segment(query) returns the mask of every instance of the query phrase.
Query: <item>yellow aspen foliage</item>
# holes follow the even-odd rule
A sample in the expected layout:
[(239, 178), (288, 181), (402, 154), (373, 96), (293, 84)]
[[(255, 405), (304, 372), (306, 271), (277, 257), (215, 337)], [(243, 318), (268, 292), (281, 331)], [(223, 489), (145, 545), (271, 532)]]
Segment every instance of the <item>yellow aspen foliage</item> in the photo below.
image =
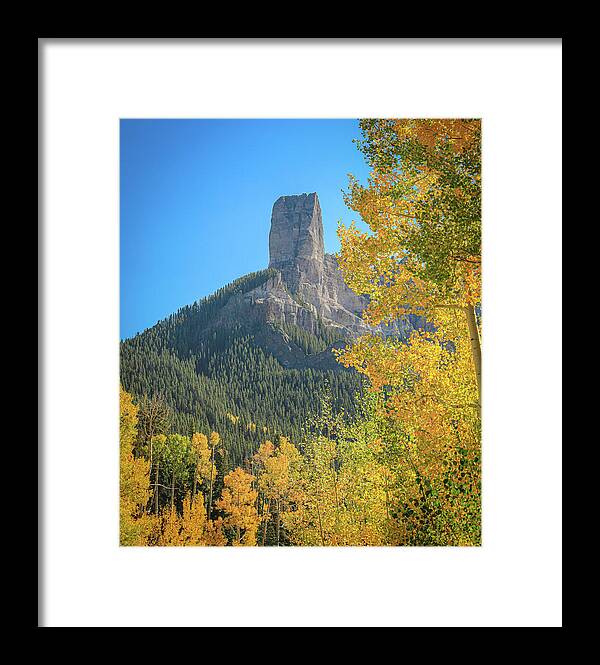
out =
[(224, 513), (223, 526), (231, 532), (233, 545), (256, 545), (256, 537), (259, 521), (256, 505), (257, 492), (251, 488), (255, 477), (238, 467), (233, 471), (226, 475), (224, 479), (224, 485), (221, 496), (216, 503), (216, 507)]
[(376, 453), (380, 446), (370, 446), (380, 434), (369, 419), (360, 416), (353, 424), (345, 422), (341, 415), (332, 415), (331, 401), (326, 399), (322, 405), (322, 414), (311, 422), (302, 445), (302, 455), (296, 449), (290, 454), (287, 440), (281, 443), (282, 454), (290, 458), (290, 462), (285, 474), (287, 478), (286, 499), (287, 510), (281, 513), (286, 535), (290, 543), (296, 545), (390, 545), (397, 527), (389, 513), (386, 470)]
[(342, 246), (339, 258), (344, 277), (349, 287), (372, 296), (372, 304), (368, 311), (373, 323), (397, 318), (399, 314), (414, 312), (440, 302), (475, 306), (480, 298), (481, 254), (481, 193), (480, 170), (481, 133), (479, 121), (458, 121), (466, 127), (464, 140), (452, 142), (439, 133), (426, 135), (438, 138), (433, 148), (419, 144), (420, 124), (429, 121), (411, 121), (398, 132), (393, 121), (380, 121), (379, 143), (374, 143), (366, 124), (368, 149), (373, 168), (367, 188), (351, 178), (346, 203), (359, 214), (370, 230), (366, 234), (356, 227), (340, 225), (338, 232)]
[(174, 508), (165, 510), (162, 515), (162, 521), (161, 532), (158, 545), (162, 546), (179, 546), (183, 544), (180, 537), (181, 525), (175, 509)]
[[(360, 214), (369, 227), (369, 232), (360, 232), (355, 225), (338, 227), (341, 244), (340, 263), (346, 283), (358, 293), (368, 293), (371, 301), (363, 317), (370, 323), (388, 322), (406, 314), (424, 316), (445, 343), (460, 343), (467, 336), (471, 359), (471, 372), (475, 377), (478, 394), (472, 401), (480, 403), (481, 385), (480, 302), (481, 292), (481, 129), (480, 120), (361, 120), (364, 138), (361, 146), (373, 168), (367, 188), (352, 180), (346, 200), (349, 206)], [(366, 373), (378, 383), (375, 374), (388, 375), (397, 369), (397, 358), (380, 352), (378, 369), (372, 355), (369, 360), (361, 354), (365, 344), (378, 346), (376, 339), (339, 352), (340, 358), (345, 365), (364, 371), (368, 361), (370, 368)]]
[[(275, 517), (275, 544), (279, 546), (281, 539), (281, 526), (283, 517), (290, 503), (295, 499), (297, 490), (295, 482), (295, 472), (301, 459), (301, 455), (294, 445), (285, 437), (279, 436), (279, 444), (276, 448), (271, 441), (266, 441), (260, 446), (255, 458), (259, 469), (258, 486), (262, 496), (266, 499), (269, 512), (263, 516), (263, 520), (268, 520), (272, 513)], [(265, 523), (262, 528), (267, 528)]]
[(361, 338), (339, 358), (342, 363), (355, 368), (369, 378), (371, 392), (380, 396), (377, 411), (380, 437), (373, 442), (373, 451), (389, 472), (388, 499), (401, 506), (398, 538), (401, 544), (416, 544), (471, 545), (480, 543), (480, 446), (481, 428), (477, 382), (473, 372), (469, 337), (462, 324), (460, 312), (449, 310), (444, 314), (443, 325), (436, 331), (416, 330), (407, 342), (370, 336)]
[(227, 544), (227, 540), (223, 532), (222, 520), (210, 521), (206, 520), (206, 510), (202, 501), (192, 501), (189, 494), (183, 499), (182, 514), (178, 515), (175, 509), (166, 509), (161, 518), (161, 527), (156, 544), (163, 546), (222, 546)]
[[(259, 490), (261, 489), (261, 477), (264, 473), (265, 465), (275, 452), (275, 447), (272, 441), (266, 440), (259, 446), (258, 450), (254, 455), (252, 459), (252, 467), (257, 470), (258, 476), (258, 484)], [(263, 492), (259, 491), (258, 500), (259, 514), (262, 532), (261, 541), (261, 545), (265, 545), (268, 525), (271, 518), (271, 509), (269, 499)]]
[(336, 474), (334, 462), (335, 452), (330, 441), (321, 436), (305, 444), (303, 463), (299, 471), (296, 485), (295, 510), (284, 513), (283, 520), (287, 531), (293, 544), (306, 545), (327, 545), (338, 544), (335, 532), (339, 505), (335, 492)]
[(318, 436), (305, 442), (302, 463), (295, 469), (291, 509), (286, 511), (282, 517), (291, 544), (332, 546), (349, 545), (389, 545), (389, 534), (393, 527), (387, 511), (384, 470), (381, 464), (374, 459), (374, 454), (365, 447), (364, 442), (352, 441), (351, 446), (340, 437), (332, 439), (322, 436)]
[(256, 463), (260, 466), (264, 466), (267, 460), (273, 455), (275, 451), (275, 447), (272, 441), (267, 440), (260, 444), (258, 451), (254, 456)]
[(341, 246), (339, 261), (345, 281), (356, 292), (370, 295), (370, 303), (364, 315), (365, 320), (373, 325), (394, 320), (405, 314), (424, 315), (431, 324), (441, 325), (444, 311), (451, 308), (462, 310), (464, 328), (469, 331), (472, 359), (479, 390), (481, 381), (480, 320), (477, 311), (481, 298), (481, 124), (479, 120), (361, 120), (364, 139), (360, 145), (372, 167), (367, 188), (351, 178), (349, 191), (345, 197), (347, 205), (358, 213), (370, 230), (361, 232), (354, 223), (347, 227), (340, 225), (338, 230)]
[(195, 478), (207, 488), (209, 484), (212, 476), (213, 480), (216, 476), (216, 468), (211, 459), (212, 452), (208, 444), (208, 437), (201, 433), (194, 433), (191, 441), (193, 450), (197, 460), (196, 469), (196, 474)]
[(227, 538), (224, 532), (223, 519), (219, 517), (215, 520), (210, 520), (207, 522), (205, 538), (205, 544), (209, 546), (227, 546)]
[(390, 338), (386, 340), (376, 336), (364, 336), (358, 339), (355, 344), (338, 357), (344, 366), (352, 366), (369, 378), (371, 387), (377, 391), (387, 390), (386, 408), (388, 415), (395, 415), (415, 438), (434, 441), (453, 434), (450, 423), (456, 420), (474, 421), (479, 419), (478, 413), (479, 405), (476, 379), (472, 370), (470, 342), (459, 312), (449, 310), (443, 316), (443, 326), (435, 331), (420, 329), (413, 332), (407, 343)]
[(120, 545), (145, 545), (149, 534), (152, 528), (152, 518), (144, 512), (150, 498), (149, 481), (150, 463), (143, 458), (135, 458), (133, 454), (133, 446), (137, 436), (137, 406), (133, 403), (132, 396), (120, 387)]
[(340, 225), (340, 265), (346, 281), (355, 292), (368, 294), (371, 301), (363, 317), (371, 324), (388, 322), (407, 314), (420, 316), (423, 323), (406, 342), (369, 334), (337, 353), (339, 362), (367, 376), (372, 394), (379, 395), (376, 418), (382, 434), (376, 457), (383, 461), (388, 475), (387, 497), (393, 496), (393, 512), (399, 528), (395, 537), (405, 544), (479, 544), (480, 535), (480, 415), (481, 393), (481, 121), (465, 120), (361, 120), (364, 140), (360, 144), (372, 169), (366, 188), (351, 178), (346, 201), (368, 226), (368, 231)]
[(259, 487), (269, 499), (277, 501), (284, 501), (288, 499), (292, 488), (291, 470), (299, 463), (300, 454), (293, 444), (286, 438), (282, 436), (276, 449), (270, 441), (264, 443), (259, 450), (257, 457), (262, 461), (263, 469), (259, 479)]
[(371, 416), (360, 418), (344, 427), (336, 443), (339, 462), (337, 489), (341, 511), (338, 519), (336, 540), (343, 545), (387, 545), (398, 544), (399, 540), (397, 524), (392, 515), (392, 508), (398, 499), (397, 486), (382, 454), (384, 449), (383, 439), (385, 434)]
[(183, 499), (182, 514), (180, 522), (180, 539), (182, 545), (190, 545), (194, 546), (206, 544), (206, 533), (207, 527), (206, 512), (203, 501), (197, 501), (193, 502), (189, 494)]

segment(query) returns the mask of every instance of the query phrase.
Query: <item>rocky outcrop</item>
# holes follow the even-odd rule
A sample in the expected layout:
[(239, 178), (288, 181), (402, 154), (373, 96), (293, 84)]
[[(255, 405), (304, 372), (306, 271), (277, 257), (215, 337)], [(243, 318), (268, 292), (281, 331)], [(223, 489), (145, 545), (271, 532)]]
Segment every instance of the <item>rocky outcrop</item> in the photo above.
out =
[(302, 283), (313, 284), (322, 281), (324, 264), (324, 250), (322, 216), (319, 200), (316, 193), (293, 196), (281, 196), (273, 206), (269, 239), (269, 267), (279, 270), (284, 276), (286, 282), (292, 290), (296, 291)]
[(297, 326), (316, 335), (326, 326), (330, 331), (339, 330), (339, 340), (347, 340), (375, 330), (386, 336), (393, 334), (405, 339), (413, 328), (414, 321), (409, 317), (405, 317), (388, 326), (368, 327), (362, 319), (362, 314), (368, 303), (368, 298), (356, 294), (346, 286), (335, 255), (324, 253), (322, 214), (317, 193), (280, 197), (273, 206), (269, 239), (269, 267), (273, 274), (257, 288), (230, 297), (213, 326), (243, 325), (252, 328), (255, 341), (275, 356), (285, 368), (299, 368), (308, 366), (326, 369), (341, 369), (330, 349), (307, 357), (302, 350), (290, 340), (282, 330), (284, 324)]
[[(269, 267), (277, 270), (278, 275), (247, 297), (263, 308), (268, 321), (281, 321), (294, 324), (313, 332), (319, 320), (331, 327), (337, 327), (344, 336), (354, 337), (372, 331), (362, 320), (362, 313), (368, 303), (368, 297), (357, 295), (345, 285), (336, 257), (324, 252), (322, 214), (317, 193), (280, 197), (273, 206), (269, 239)], [(379, 326), (378, 330), (385, 334), (396, 334), (404, 337), (412, 328), (410, 320), (405, 319), (388, 326)]]

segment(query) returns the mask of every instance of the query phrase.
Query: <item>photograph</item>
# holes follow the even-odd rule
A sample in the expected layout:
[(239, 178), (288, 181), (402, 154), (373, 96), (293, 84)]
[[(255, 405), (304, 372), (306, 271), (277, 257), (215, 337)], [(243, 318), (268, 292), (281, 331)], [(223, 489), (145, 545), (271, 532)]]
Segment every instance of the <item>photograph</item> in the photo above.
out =
[(486, 131), (482, 118), (307, 118), (173, 119), (122, 117), (119, 121), (120, 272), (119, 389), (119, 545), (123, 547), (374, 547), (482, 547), (482, 325), (482, 132)]

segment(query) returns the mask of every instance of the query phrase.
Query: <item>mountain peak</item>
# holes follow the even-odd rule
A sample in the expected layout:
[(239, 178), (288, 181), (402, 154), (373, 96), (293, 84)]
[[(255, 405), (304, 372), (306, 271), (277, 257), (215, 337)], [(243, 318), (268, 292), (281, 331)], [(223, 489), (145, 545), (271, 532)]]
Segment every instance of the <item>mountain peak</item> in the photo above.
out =
[[(262, 308), (264, 319), (279, 324), (295, 325), (314, 334), (322, 324), (343, 331), (342, 337), (355, 337), (371, 330), (361, 317), (369, 298), (353, 292), (345, 283), (336, 258), (324, 252), (322, 213), (317, 194), (313, 192), (296, 195), (280, 196), (273, 205), (269, 243), (270, 260), (269, 265), (278, 275), (247, 295), (248, 300)], [(397, 334), (404, 335), (410, 326), (408, 320), (377, 328), (383, 334)]]
[(294, 265), (298, 267), (306, 268), (308, 263), (323, 265), (324, 252), (322, 214), (317, 193), (313, 192), (296, 195), (281, 196), (274, 204), (272, 214), (269, 238), (269, 267), (285, 270)]

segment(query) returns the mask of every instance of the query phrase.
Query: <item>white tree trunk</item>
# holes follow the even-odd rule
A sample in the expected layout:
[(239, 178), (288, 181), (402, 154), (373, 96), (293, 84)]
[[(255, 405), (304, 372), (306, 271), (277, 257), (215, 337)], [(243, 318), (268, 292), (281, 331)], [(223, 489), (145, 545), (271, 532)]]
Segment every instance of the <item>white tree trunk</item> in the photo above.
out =
[(469, 332), (472, 356), (476, 377), (480, 408), (481, 406), (481, 342), (476, 319), (475, 308), (473, 307), (466, 307), (465, 311)]

